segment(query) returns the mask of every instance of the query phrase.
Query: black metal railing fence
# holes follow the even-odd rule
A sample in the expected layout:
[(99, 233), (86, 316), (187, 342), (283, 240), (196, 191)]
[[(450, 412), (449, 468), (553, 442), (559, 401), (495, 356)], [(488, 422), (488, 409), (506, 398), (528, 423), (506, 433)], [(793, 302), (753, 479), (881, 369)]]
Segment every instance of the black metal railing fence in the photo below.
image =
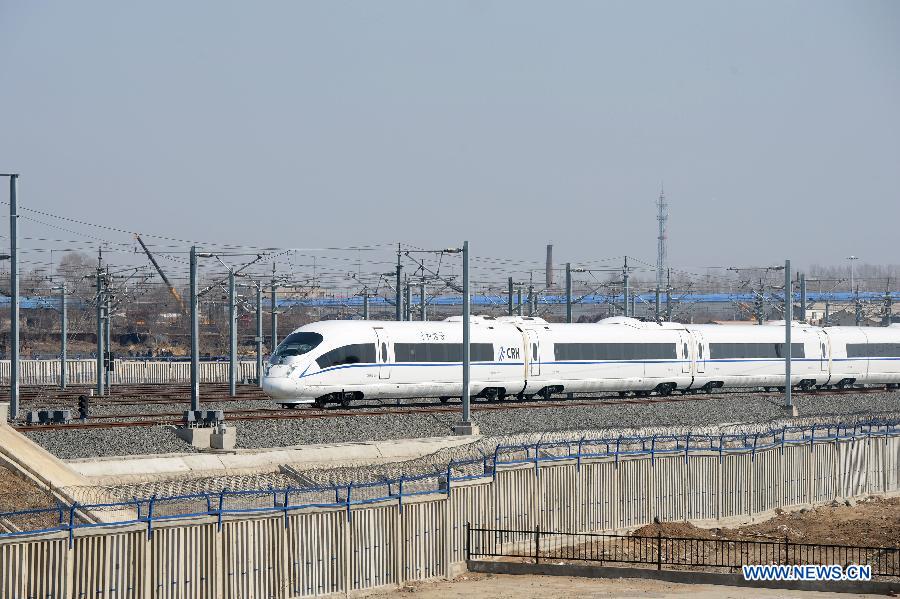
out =
[(875, 547), (829, 544), (798, 543), (786, 538), (779, 540), (746, 540), (675, 537), (636, 535), (626, 535), (545, 531), (537, 527), (533, 530), (490, 529), (466, 525), (466, 560), (484, 558), (506, 558), (561, 562), (594, 562), (598, 564), (633, 564), (649, 567), (738, 571), (745, 565), (783, 564), (788, 565), (871, 565), (873, 577), (900, 577), (900, 547)]

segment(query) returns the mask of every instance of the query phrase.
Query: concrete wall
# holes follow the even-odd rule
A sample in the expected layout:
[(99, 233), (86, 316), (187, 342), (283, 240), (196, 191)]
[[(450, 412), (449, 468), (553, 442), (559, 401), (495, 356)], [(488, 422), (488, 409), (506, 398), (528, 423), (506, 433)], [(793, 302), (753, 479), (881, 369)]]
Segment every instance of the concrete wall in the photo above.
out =
[(220, 528), (214, 517), (153, 523), (152, 539), (145, 525), (129, 525), (114, 529), (76, 529), (71, 549), (65, 532), (33, 538), (0, 539), (0, 599), (35, 597), (202, 598), (301, 597), (367, 589), (454, 574), (465, 562), (465, 522), (484, 527), (598, 532), (628, 529), (649, 523), (655, 518), (725, 524), (768, 516), (777, 508), (793, 508), (840, 498), (893, 493), (900, 490), (900, 437), (858, 437), (854, 439), (765, 449), (754, 453), (669, 455), (556, 462), (502, 468), (492, 477), (451, 485), (450, 493), (352, 507), (297, 510), (289, 513), (225, 516)]
[[(115, 369), (111, 374), (111, 384), (140, 384), (153, 383), (190, 382), (190, 362), (139, 361), (115, 360)], [(59, 381), (60, 364), (59, 360), (20, 360), (20, 385), (58, 385)], [(67, 385), (96, 384), (96, 360), (67, 360)], [(228, 383), (228, 362), (200, 362), (201, 382)], [(256, 365), (255, 361), (238, 361), (238, 380), (256, 378)], [(0, 384), (8, 385), (10, 374), (10, 360), (0, 360)]]

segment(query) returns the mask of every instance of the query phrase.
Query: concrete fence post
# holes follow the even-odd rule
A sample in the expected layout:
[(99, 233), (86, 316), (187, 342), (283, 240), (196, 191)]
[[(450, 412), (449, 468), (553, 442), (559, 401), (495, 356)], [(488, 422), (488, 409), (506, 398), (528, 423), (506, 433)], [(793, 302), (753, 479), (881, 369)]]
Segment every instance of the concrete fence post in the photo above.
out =
[[(65, 592), (67, 599), (77, 599), (75, 584), (75, 564), (76, 558), (75, 551), (74, 551), (68, 549), (63, 552), (65, 563)], [(145, 577), (149, 580), (150, 576)], [(151, 595), (145, 595), (148, 597)]]
[[(280, 529), (280, 542), (279, 549), (280, 553), (281, 575), (280, 582), (278, 590), (280, 599), (288, 599), (293, 595), (291, 587), (290, 534), (290, 527), (288, 522), (290, 517), (289, 513), (286, 509), (283, 515), (279, 520), (283, 520), (283, 525), (276, 527)], [(286, 508), (289, 501), (287, 492), (285, 495), (285, 508)]]
[(779, 490), (778, 497), (777, 506), (782, 507), (788, 505), (788, 494), (789, 482), (795, 466), (795, 459), (790, 459), (790, 474), (786, 467), (786, 459), (784, 450), (781, 448), (779, 460), (779, 475), (776, 479), (776, 490)]
[(657, 570), (662, 570), (662, 538), (661, 531), (657, 531)]
[(574, 493), (570, 496), (569, 517), (573, 530), (581, 531), (586, 530), (585, 526), (582, 522), (581, 513), (581, 507), (585, 502), (585, 497), (583, 481), (583, 474), (580, 468), (574, 468)]
[(721, 458), (717, 462), (716, 491), (716, 517), (719, 522), (723, 517), (723, 470), (725, 467), (725, 463)]
[[(453, 528), (454, 524), (451, 520), (452, 511), (451, 508), (451, 499), (448, 491), (447, 499), (442, 500), (443, 511), (442, 515), (443, 529), (442, 539), (443, 565), (444, 577), (451, 578), (451, 570), (450, 566), (453, 557), (452, 552)], [(448, 490), (449, 489), (450, 480), (448, 476)]]
[(806, 499), (806, 503), (811, 505), (814, 501), (815, 483), (816, 475), (818, 471), (817, 467), (819, 462), (818, 458), (819, 454), (818, 449), (811, 445), (811, 450), (808, 455), (807, 472)]
[(397, 586), (402, 586), (405, 581), (404, 558), (403, 560), (404, 550), (404, 516), (400, 503), (392, 507), (394, 514), (394, 533), (393, 544), (394, 546), (393, 559)]
[(148, 573), (152, 572), (153, 564), (152, 556), (153, 538), (154, 536), (140, 532), (135, 534), (136, 542), (141, 542), (141, 558), (143, 566), (141, 583), (142, 593), (141, 597), (153, 597), (152, 578)]
[(217, 598), (226, 596), (225, 589), (233, 583), (232, 579), (225, 574), (225, 567), (228, 557), (227, 548), (225, 545), (225, 534), (222, 530), (222, 526), (210, 526), (211, 533), (213, 536), (212, 549), (213, 559), (215, 560), (216, 586), (218, 589)]
[[(645, 496), (645, 500), (647, 507), (647, 512), (649, 517), (649, 521), (652, 521), (653, 516), (658, 516), (660, 512), (659, 496), (658, 492), (652, 494), (648, 491)], [(649, 481), (649, 489), (658, 490), (658, 470), (655, 463), (655, 458), (651, 452), (651, 457), (644, 460), (649, 460), (650, 467), (648, 475)]]
[(342, 564), (343, 582), (345, 597), (350, 595), (352, 588), (352, 548), (351, 527), (352, 523), (349, 518), (342, 518), (343, 533), (343, 549), (344, 559)]
[(755, 480), (754, 482), (755, 474), (754, 461), (752, 458), (748, 460), (748, 478), (749, 491), (748, 498), (748, 515), (752, 518), (754, 513), (755, 491)]
[(864, 454), (865, 456), (865, 471), (864, 469), (865, 477), (865, 492), (868, 496), (871, 492), (870, 474), (871, 470), (871, 436), (865, 442), (864, 446), (865, 450)]
[(832, 468), (832, 479), (833, 495), (832, 499), (836, 500), (843, 497), (843, 488), (840, 464), (841, 460), (841, 444), (839, 440), (835, 439), (833, 442), (834, 447), (833, 452), (834, 454)]
[(465, 525), (465, 558), (467, 562), (471, 560), (471, 524), (467, 521)]

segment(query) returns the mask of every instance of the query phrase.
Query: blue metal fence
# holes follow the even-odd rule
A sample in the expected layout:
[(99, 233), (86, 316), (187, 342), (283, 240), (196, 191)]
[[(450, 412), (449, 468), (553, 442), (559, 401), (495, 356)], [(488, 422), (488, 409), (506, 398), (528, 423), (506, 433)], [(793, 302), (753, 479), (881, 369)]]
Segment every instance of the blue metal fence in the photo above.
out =
[[(671, 296), (672, 303), (729, 303), (734, 302), (753, 303), (758, 297), (751, 293), (715, 293), (699, 294), (678, 293)], [(287, 307), (295, 306), (310, 307), (362, 307), (364, 299), (360, 296), (352, 296), (342, 297), (337, 296), (324, 298), (286, 299), (277, 300), (277, 305)], [(844, 292), (820, 293), (812, 292), (807, 294), (807, 302), (851, 302), (858, 298), (856, 293)], [(573, 297), (575, 304), (620, 304), (625, 300), (623, 295), (586, 294)], [(471, 305), (504, 307), (508, 305), (508, 296), (500, 294), (476, 294), (471, 297)], [(443, 295), (426, 298), (426, 305), (443, 306), (457, 306), (462, 304), (462, 295)], [(566, 305), (566, 295), (540, 294), (535, 297), (537, 303), (541, 305)], [(859, 292), (858, 297), (861, 301), (880, 301), (885, 299), (885, 293), (877, 292)], [(369, 297), (369, 303), (371, 307), (393, 306), (395, 302), (388, 297)], [(783, 303), (785, 294), (771, 293), (765, 295), (766, 302)], [(655, 295), (650, 293), (635, 295), (637, 303), (655, 302)], [(889, 292), (894, 301), (900, 300), (900, 291)], [(420, 304), (420, 298), (413, 294), (410, 300), (414, 306)], [(796, 292), (794, 300), (799, 302), (801, 296)], [(665, 304), (665, 297), (660, 299)], [(518, 300), (514, 297), (514, 305)]]
[[(754, 293), (675, 293), (670, 297), (673, 303), (709, 303), (752, 302), (758, 298)], [(275, 301), (278, 306), (329, 307), (352, 306), (363, 307), (363, 297), (354, 295), (298, 299), (286, 298)], [(807, 292), (807, 302), (850, 302), (858, 299), (864, 301), (880, 301), (885, 299), (886, 292), (833, 292), (827, 293)], [(59, 297), (20, 297), (21, 309), (58, 309)], [(574, 296), (574, 302), (580, 304), (602, 304), (623, 303), (624, 295), (587, 294)], [(508, 296), (503, 294), (476, 294), (471, 297), (471, 304), (478, 306), (508, 306)], [(426, 305), (456, 306), (462, 304), (462, 295), (440, 295), (426, 298)], [(565, 305), (567, 296), (556, 294), (538, 294), (535, 299), (539, 305)], [(393, 306), (394, 302), (390, 297), (369, 296), (369, 306)], [(769, 293), (764, 296), (767, 302), (783, 302), (785, 294)], [(653, 293), (635, 295), (637, 302), (651, 302), (656, 300)], [(74, 310), (90, 307), (79, 300), (70, 300), (69, 307)], [(11, 299), (7, 296), (0, 296), (0, 307), (9, 305)], [(900, 300), (900, 291), (890, 291), (892, 301)], [(417, 306), (420, 298), (413, 293), (410, 301)], [(262, 305), (270, 307), (272, 302), (267, 298)], [(800, 300), (800, 294), (795, 292), (795, 302)]]
[[(439, 493), (451, 495), (453, 483), (495, 476), (499, 466), (533, 464), (538, 472), (541, 464), (564, 460), (575, 460), (579, 470), (584, 459), (614, 458), (616, 465), (622, 457), (635, 456), (683, 455), (686, 462), (692, 453), (718, 453), (720, 461), (725, 454), (750, 453), (753, 460), (756, 453), (765, 449), (807, 445), (812, 449), (815, 443), (862, 438), (900, 436), (900, 419), (894, 420), (873, 420), (852, 424), (826, 424), (775, 428), (755, 433), (660, 435), (592, 438), (586, 437), (571, 440), (508, 445), (498, 444), (492, 453), (473, 458), (451, 460), (443, 470), (380, 481), (308, 487), (296, 487), (237, 490), (222, 489), (217, 491), (175, 496), (154, 496), (119, 502), (58, 505), (51, 507), (0, 513), (0, 524), (43, 520), (42, 525), (0, 533), (0, 537), (69, 531), (70, 543), (75, 529), (133, 524), (146, 524), (148, 537), (153, 535), (153, 522), (211, 516), (216, 518), (220, 527), (225, 515), (255, 513), (283, 513), (285, 526), (289, 526), (288, 513), (307, 508), (344, 508), (348, 519), (352, 517), (351, 507), (385, 501), (396, 501), (402, 511), (404, 499), (419, 495)], [(98, 511), (119, 511), (115, 522), (96, 522), (89, 515)]]
[[(187, 363), (191, 361), (191, 356), (150, 356), (130, 355), (114, 352), (115, 359), (127, 362), (148, 362)], [(60, 360), (60, 353), (31, 352), (20, 356), (20, 360)], [(67, 352), (67, 360), (96, 360), (96, 352)], [(200, 362), (229, 362), (229, 355), (200, 355)], [(255, 361), (255, 355), (240, 356), (236, 359), (240, 361)], [(5, 352), (0, 352), (0, 359), (7, 360), (10, 359)]]

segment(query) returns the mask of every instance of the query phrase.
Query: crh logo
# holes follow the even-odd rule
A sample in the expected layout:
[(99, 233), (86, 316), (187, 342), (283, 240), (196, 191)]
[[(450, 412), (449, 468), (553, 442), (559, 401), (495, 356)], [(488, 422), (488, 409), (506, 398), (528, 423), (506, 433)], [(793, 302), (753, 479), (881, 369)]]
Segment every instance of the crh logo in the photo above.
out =
[(505, 348), (501, 346), (499, 349), (497, 361), (501, 362), (505, 360), (516, 360), (520, 358), (520, 348), (514, 347)]

